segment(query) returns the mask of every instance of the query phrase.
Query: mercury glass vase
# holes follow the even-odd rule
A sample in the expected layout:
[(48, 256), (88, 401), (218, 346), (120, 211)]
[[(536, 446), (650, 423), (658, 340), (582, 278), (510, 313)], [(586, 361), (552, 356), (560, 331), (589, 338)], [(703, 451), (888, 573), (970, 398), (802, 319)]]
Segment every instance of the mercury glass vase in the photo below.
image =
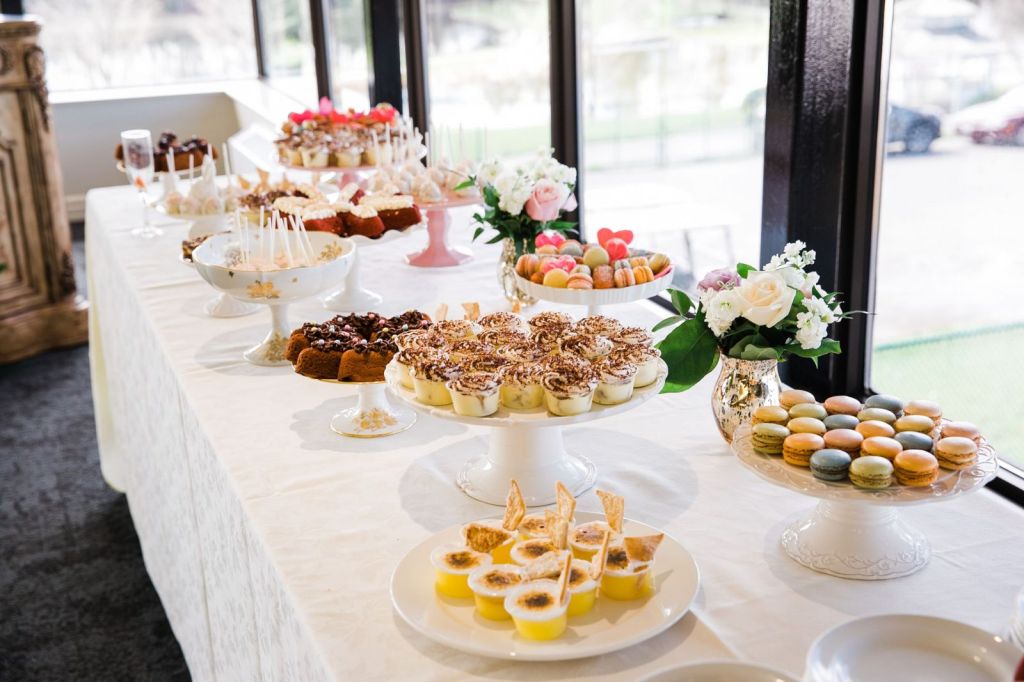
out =
[(512, 303), (517, 302), (521, 305), (526, 306), (534, 304), (536, 299), (528, 295), (519, 284), (515, 272), (515, 266), (520, 254), (517, 250), (515, 242), (510, 239), (504, 239), (502, 243), (502, 250), (498, 265), (498, 281), (506, 298)]
[(765, 405), (778, 405), (780, 401), (781, 383), (778, 371), (778, 361), (774, 359), (764, 360), (746, 360), (729, 357), (723, 354), (720, 358), (720, 373), (712, 392), (712, 409), (719, 431), (724, 439), (731, 444), (733, 434), (739, 426), (750, 422), (754, 411), (759, 407)]

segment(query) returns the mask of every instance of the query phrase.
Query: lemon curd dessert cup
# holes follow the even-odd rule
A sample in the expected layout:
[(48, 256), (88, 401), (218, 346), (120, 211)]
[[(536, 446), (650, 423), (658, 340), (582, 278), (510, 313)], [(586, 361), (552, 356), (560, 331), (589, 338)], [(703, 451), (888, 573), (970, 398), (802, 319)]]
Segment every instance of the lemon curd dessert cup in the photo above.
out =
[(458, 598), (470, 598), (474, 596), (468, 585), (468, 576), (475, 569), (492, 565), (491, 555), (475, 551), (464, 545), (443, 545), (434, 549), (431, 555), (431, 561), (435, 570), (435, 585), (438, 592), (446, 596)]
[(625, 601), (645, 598), (654, 593), (653, 566), (655, 553), (663, 538), (663, 534), (642, 537), (624, 537), (620, 543), (608, 548), (606, 561), (600, 584), (600, 594), (612, 599)]
[(610, 354), (612, 358), (637, 365), (637, 372), (634, 382), (634, 388), (642, 388), (656, 382), (658, 374), (661, 352), (656, 348), (640, 345), (619, 346)]
[(548, 553), (559, 551), (554, 542), (547, 538), (540, 537), (516, 542), (512, 547), (510, 551), (510, 558), (512, 562), (520, 566), (524, 566)]
[(468, 586), (473, 593), (475, 608), (482, 617), (492, 620), (507, 620), (511, 618), (509, 613), (505, 608), (505, 599), (511, 590), (522, 583), (523, 579), (520, 567), (510, 564), (494, 564), (490, 566), (483, 566), (470, 573), (467, 580)]
[(566, 631), (568, 620), (568, 600), (562, 601), (559, 583), (548, 579), (542, 579), (521, 584), (510, 590), (505, 598), (504, 607), (511, 617), (519, 635), (527, 639), (544, 641), (558, 638)]
[(569, 540), (570, 547), (575, 558), (586, 561), (591, 560), (600, 548), (606, 534), (610, 534), (613, 542), (619, 540), (618, 534), (613, 531), (607, 522), (601, 521), (592, 521), (573, 527), (570, 533)]
[(518, 540), (517, 533), (503, 527), (504, 521), (496, 519), (488, 519), (480, 521), (469, 523), (462, 527), (461, 532), (465, 545), (476, 551), (490, 554), (494, 564), (504, 564), (511, 563), (511, 550)]

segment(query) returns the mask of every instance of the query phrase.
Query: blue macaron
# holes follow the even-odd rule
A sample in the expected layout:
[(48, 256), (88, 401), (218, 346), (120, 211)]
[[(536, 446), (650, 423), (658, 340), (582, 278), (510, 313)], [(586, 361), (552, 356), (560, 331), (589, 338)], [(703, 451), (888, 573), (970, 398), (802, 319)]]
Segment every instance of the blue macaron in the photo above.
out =
[(904, 450), (922, 450), (928, 452), (932, 452), (933, 441), (929, 436), (923, 433), (910, 431), (906, 431), (895, 434), (894, 439), (902, 445)]
[(864, 408), (881, 408), (889, 411), (898, 416), (902, 413), (905, 403), (897, 397), (883, 394), (878, 394), (868, 397), (865, 401)]
[(823, 420), (827, 430), (844, 429), (855, 429), (860, 422), (856, 416), (844, 414), (834, 414), (828, 416)]
[(823, 449), (814, 453), (810, 459), (810, 469), (815, 478), (827, 481), (840, 481), (846, 479), (851, 462), (850, 454), (837, 449)]

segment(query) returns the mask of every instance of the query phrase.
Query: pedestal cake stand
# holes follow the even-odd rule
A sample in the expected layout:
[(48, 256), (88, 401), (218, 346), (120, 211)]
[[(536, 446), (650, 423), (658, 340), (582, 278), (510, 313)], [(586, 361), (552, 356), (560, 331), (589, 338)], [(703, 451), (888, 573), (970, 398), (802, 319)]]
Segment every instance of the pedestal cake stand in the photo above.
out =
[(385, 379), (392, 392), (416, 411), (436, 417), (477, 426), (493, 427), (487, 452), (468, 460), (456, 477), (457, 486), (470, 497), (497, 506), (504, 506), (510, 479), (517, 479), (528, 507), (553, 503), (556, 482), (560, 481), (577, 496), (589, 488), (596, 482), (596, 467), (587, 457), (566, 451), (561, 428), (625, 412), (636, 407), (659, 394), (668, 373), (667, 365), (659, 360), (658, 377), (654, 383), (635, 390), (632, 398), (625, 403), (609, 406), (594, 404), (590, 411), (576, 416), (562, 417), (550, 414), (543, 407), (527, 411), (513, 411), (502, 406), (493, 416), (480, 418), (459, 416), (450, 406), (434, 407), (418, 402), (413, 391), (406, 388), (400, 383), (395, 362), (390, 363), (385, 370)]
[(374, 165), (350, 167), (311, 167), (291, 165), (282, 163), (278, 158), (274, 161), (279, 164), (284, 168), (288, 170), (306, 172), (318, 175), (328, 174), (332, 179), (336, 178), (335, 182), (339, 188), (351, 183), (359, 183), (360, 174), (373, 172), (379, 169)]
[(340, 313), (359, 313), (372, 311), (382, 304), (383, 297), (379, 294), (363, 287), (359, 252), (364, 249), (381, 246), (405, 237), (417, 230), (423, 223), (400, 230), (391, 230), (384, 232), (378, 239), (372, 239), (359, 235), (349, 237), (355, 247), (351, 266), (341, 288), (328, 294), (322, 302), (325, 309)]
[(427, 214), (428, 245), (422, 251), (406, 255), (406, 261), (411, 265), (419, 267), (449, 267), (459, 265), (471, 259), (473, 254), (469, 249), (457, 246), (452, 248), (449, 243), (449, 230), (451, 222), (450, 210), (455, 208), (481, 204), (479, 197), (453, 199), (431, 204), (418, 204)]
[(630, 303), (652, 297), (666, 290), (672, 283), (671, 271), (644, 284), (620, 288), (600, 289), (574, 289), (550, 287), (535, 283), (517, 274), (515, 276), (520, 288), (533, 298), (562, 304), (587, 306), (587, 315), (598, 314), (602, 306)]
[(310, 232), (307, 236), (317, 258), (316, 264), (261, 271), (240, 268), (237, 261), (238, 237), (231, 232), (212, 236), (193, 251), (193, 261), (199, 274), (215, 288), (241, 301), (267, 305), (271, 313), (271, 329), (261, 343), (243, 353), (243, 357), (253, 364), (265, 366), (291, 365), (284, 353), (291, 330), (287, 318), (287, 307), (291, 302), (312, 296), (337, 284), (348, 273), (354, 254), (354, 247), (351, 241), (326, 232)]
[(802, 494), (821, 499), (817, 506), (783, 531), (780, 543), (791, 558), (812, 570), (848, 579), (875, 580), (894, 578), (912, 574), (925, 566), (930, 559), (930, 545), (925, 535), (900, 519), (899, 507), (949, 500), (980, 489), (996, 475), (998, 460), (992, 447), (983, 439), (975, 465), (960, 471), (941, 470), (937, 481), (930, 486), (917, 488), (895, 485), (883, 490), (860, 489), (847, 482), (831, 483), (814, 478), (809, 469), (786, 464), (781, 457), (758, 454), (752, 447), (750, 426), (745, 424), (735, 432), (732, 448), (742, 464), (767, 481)]
[[(243, 316), (255, 313), (259, 310), (259, 306), (235, 298), (222, 291), (218, 291), (215, 295), (202, 304), (202, 310), (205, 315), (216, 318), (230, 318)], [(186, 266), (195, 270), (195, 265), (193, 261), (185, 259), (183, 255), (179, 255), (180, 262)]]
[(416, 412), (403, 406), (396, 407), (388, 400), (385, 381), (365, 382), (348, 382), (326, 379), (318, 379), (318, 381), (346, 386), (353, 386), (357, 388), (357, 406), (340, 411), (331, 418), (330, 429), (340, 435), (358, 438), (373, 438), (387, 436), (399, 433), (409, 428), (416, 422), (417, 416)]

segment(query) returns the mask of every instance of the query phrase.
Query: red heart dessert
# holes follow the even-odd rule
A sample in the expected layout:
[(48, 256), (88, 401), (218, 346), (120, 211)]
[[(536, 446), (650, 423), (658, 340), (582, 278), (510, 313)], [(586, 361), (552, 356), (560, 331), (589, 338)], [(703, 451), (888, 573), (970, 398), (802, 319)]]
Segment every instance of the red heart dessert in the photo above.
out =
[(598, 243), (603, 247), (607, 248), (606, 243), (612, 239), (620, 239), (628, 245), (633, 241), (634, 235), (631, 230), (627, 230), (613, 231), (608, 228), (600, 228), (597, 233)]

